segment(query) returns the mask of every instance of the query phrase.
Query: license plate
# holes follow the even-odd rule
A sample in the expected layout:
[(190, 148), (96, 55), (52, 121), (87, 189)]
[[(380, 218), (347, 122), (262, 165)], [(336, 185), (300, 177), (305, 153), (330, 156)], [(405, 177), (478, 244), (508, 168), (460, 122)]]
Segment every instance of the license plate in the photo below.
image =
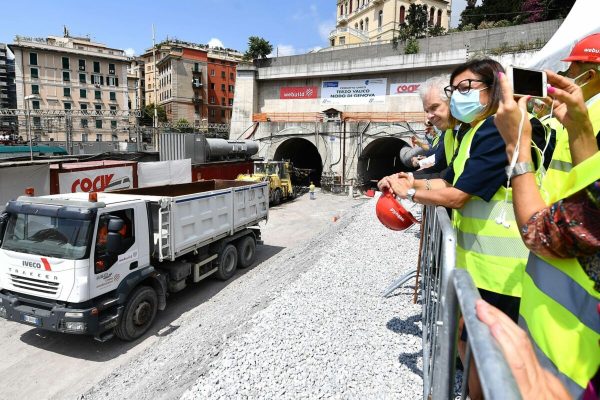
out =
[(25, 314), (22, 315), (22, 320), (27, 323), (34, 324), (32, 325), (40, 326), (41, 324), (41, 319), (38, 317), (33, 316)]

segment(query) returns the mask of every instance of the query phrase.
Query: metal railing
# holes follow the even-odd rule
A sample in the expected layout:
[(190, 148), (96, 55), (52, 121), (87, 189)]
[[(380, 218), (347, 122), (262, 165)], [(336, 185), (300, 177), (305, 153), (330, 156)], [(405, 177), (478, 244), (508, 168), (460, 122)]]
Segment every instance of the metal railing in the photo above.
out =
[[(488, 329), (475, 315), (475, 303), (480, 295), (467, 271), (455, 269), (456, 261), (456, 239), (455, 232), (447, 212), (444, 207), (425, 206), (422, 215), (418, 268), (409, 272), (395, 281), (384, 291), (383, 296), (387, 297), (398, 288), (410, 280), (416, 278), (414, 303), (419, 289), (421, 293), (422, 309), (423, 383), (423, 399), (442, 400), (454, 399), (455, 365), (457, 350), (458, 320), (461, 313), (469, 333), (461, 398), (465, 400), (471, 355), (475, 358), (479, 378), (486, 399), (520, 399), (519, 391), (505, 359)], [(422, 274), (422, 278), (419, 286), (419, 279)]]

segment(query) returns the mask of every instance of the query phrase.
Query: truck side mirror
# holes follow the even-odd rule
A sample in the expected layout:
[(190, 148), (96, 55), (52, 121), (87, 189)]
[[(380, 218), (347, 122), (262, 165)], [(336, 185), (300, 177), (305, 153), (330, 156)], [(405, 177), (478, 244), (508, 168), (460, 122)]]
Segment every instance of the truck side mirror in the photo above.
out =
[(0, 214), (0, 244), (1, 244), (3, 240), (4, 234), (7, 224), (9, 218), (9, 214), (5, 212), (4, 212)]

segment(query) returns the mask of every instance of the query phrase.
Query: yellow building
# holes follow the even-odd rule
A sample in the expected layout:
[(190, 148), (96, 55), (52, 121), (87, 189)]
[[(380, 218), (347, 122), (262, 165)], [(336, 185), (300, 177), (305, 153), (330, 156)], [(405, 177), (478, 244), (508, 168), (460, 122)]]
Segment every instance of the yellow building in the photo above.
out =
[(429, 18), (429, 26), (439, 25), (447, 30), (449, 26), (451, 7), (451, 0), (337, 0), (337, 14), (336, 29), (331, 32), (329, 37), (331, 46), (391, 41), (394, 37), (398, 36), (399, 25), (406, 22), (409, 7), (412, 3), (425, 5)]

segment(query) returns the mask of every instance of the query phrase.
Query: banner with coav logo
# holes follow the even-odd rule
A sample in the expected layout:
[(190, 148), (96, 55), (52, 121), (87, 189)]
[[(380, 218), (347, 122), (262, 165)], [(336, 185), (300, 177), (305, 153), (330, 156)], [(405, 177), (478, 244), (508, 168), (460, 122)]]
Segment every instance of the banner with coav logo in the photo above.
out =
[(401, 95), (407, 95), (411, 94), (418, 95), (418, 90), (422, 83), (392, 83), (390, 86), (390, 96)]
[(280, 99), (316, 99), (318, 96), (318, 87), (314, 86), (304, 86), (300, 87), (280, 87)]
[(115, 167), (109, 168), (95, 169), (59, 174), (59, 181), (60, 193), (89, 192), (98, 192), (122, 189), (133, 188), (133, 172), (132, 167)]
[(381, 104), (385, 103), (387, 88), (387, 78), (379, 78), (377, 79), (351, 80), (327, 81), (323, 81), (321, 87), (321, 105), (362, 105), (374, 103)]

